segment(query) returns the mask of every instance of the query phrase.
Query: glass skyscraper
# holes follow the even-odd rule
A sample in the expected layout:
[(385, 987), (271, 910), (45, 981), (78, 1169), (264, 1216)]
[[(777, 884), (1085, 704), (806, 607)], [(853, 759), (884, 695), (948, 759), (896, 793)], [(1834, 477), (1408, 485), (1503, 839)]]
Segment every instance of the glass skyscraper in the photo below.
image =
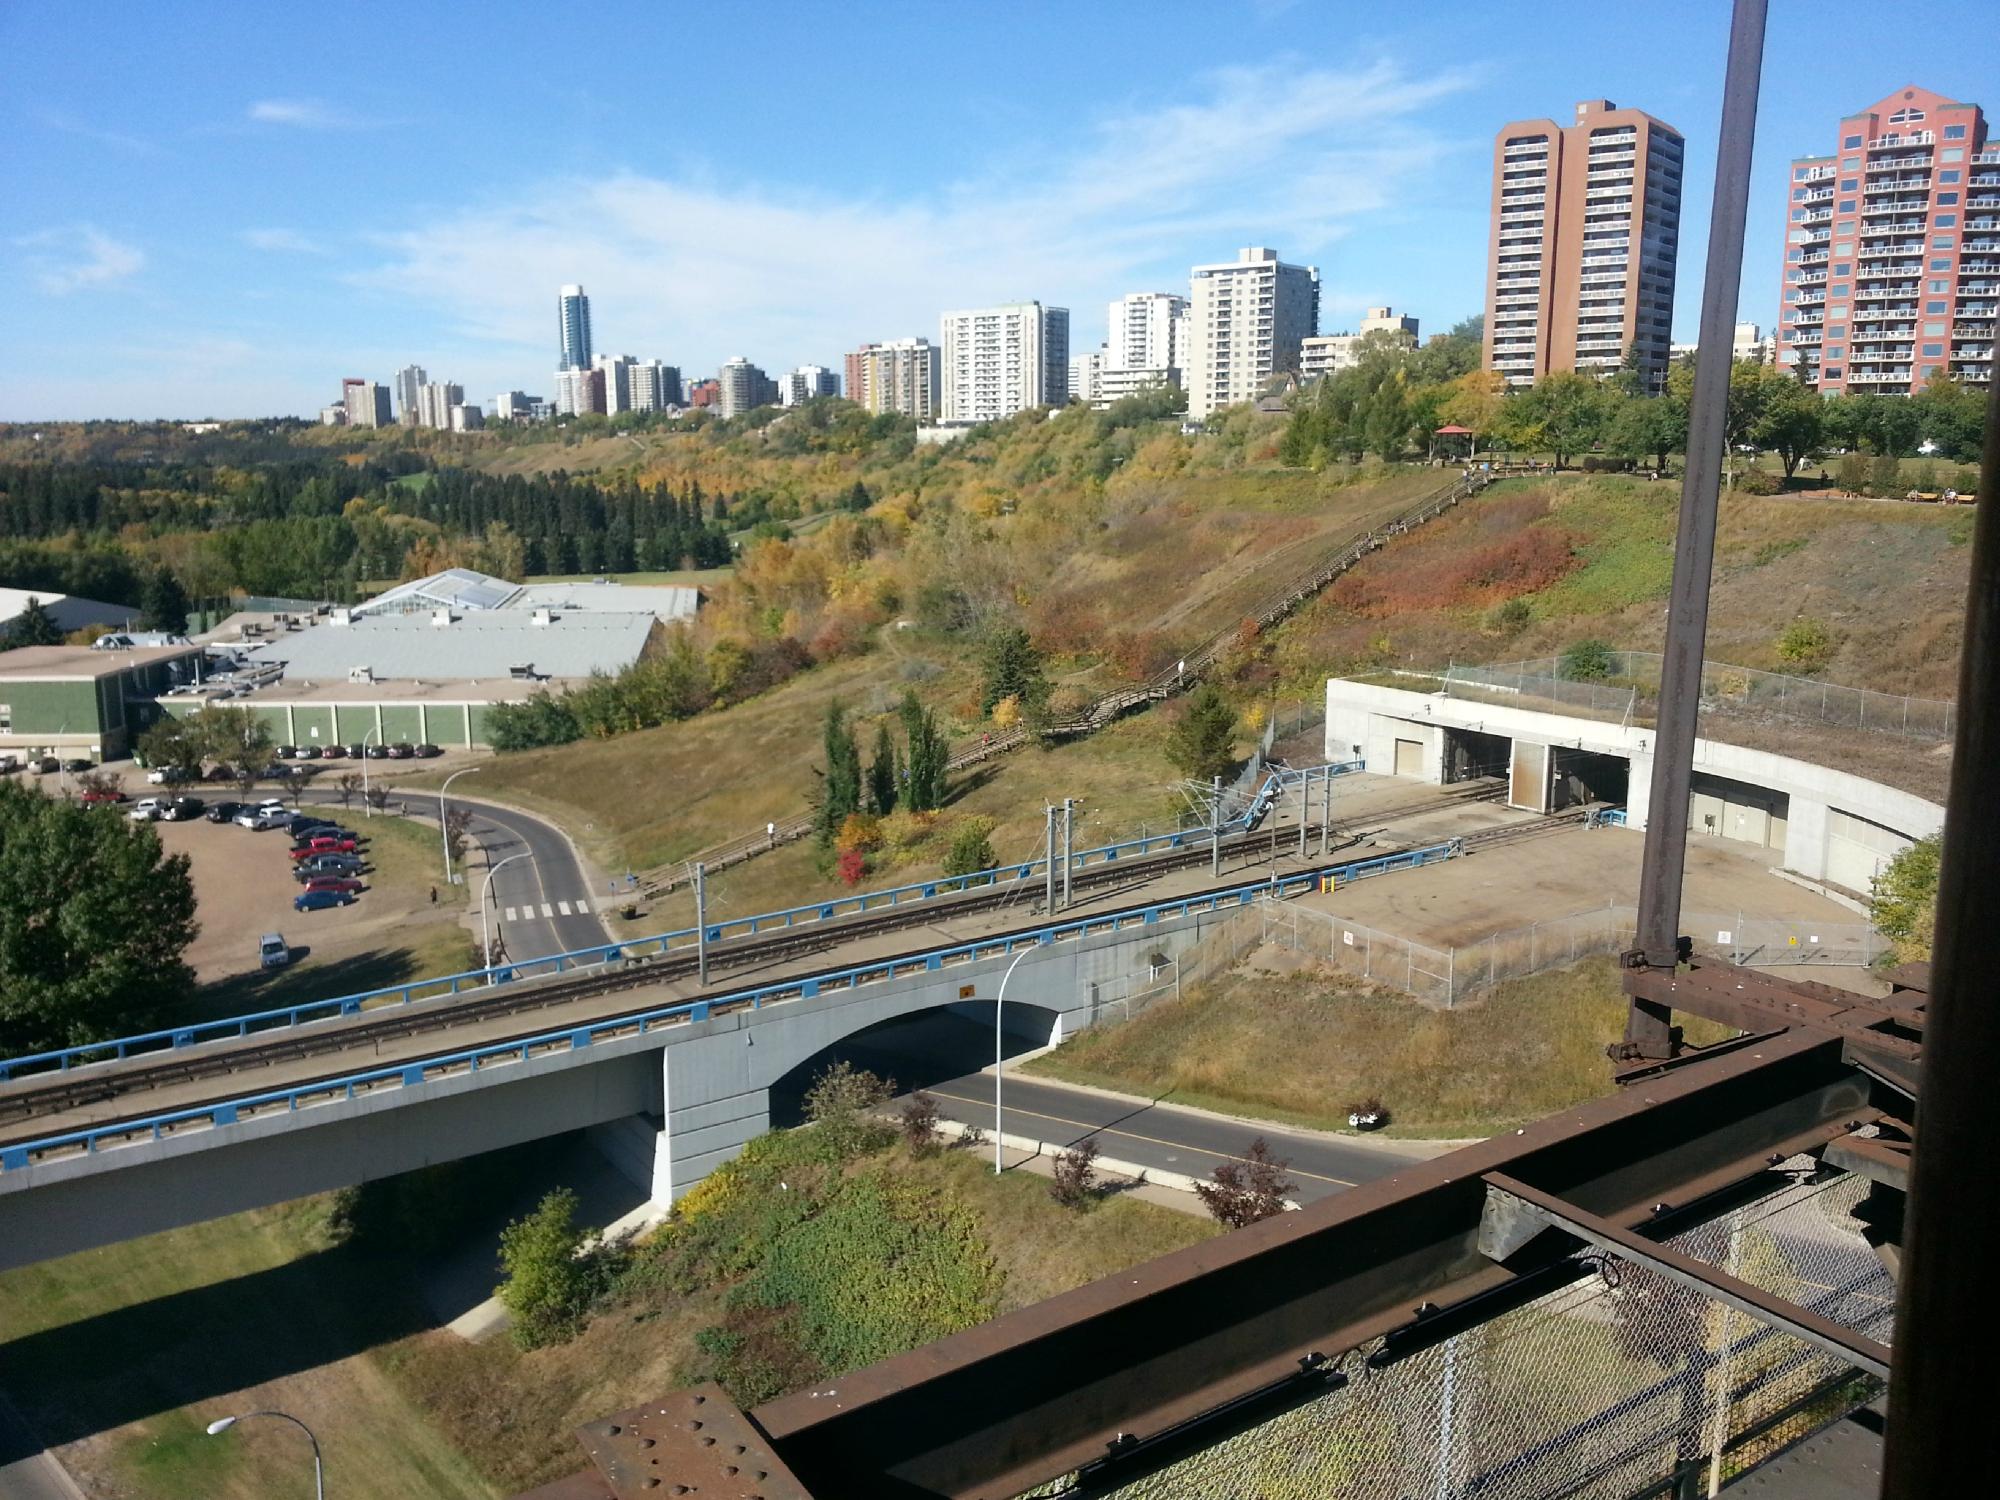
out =
[(589, 302), (582, 285), (566, 285), (561, 288), (559, 299), (559, 327), (560, 351), (558, 371), (591, 368), (593, 354)]

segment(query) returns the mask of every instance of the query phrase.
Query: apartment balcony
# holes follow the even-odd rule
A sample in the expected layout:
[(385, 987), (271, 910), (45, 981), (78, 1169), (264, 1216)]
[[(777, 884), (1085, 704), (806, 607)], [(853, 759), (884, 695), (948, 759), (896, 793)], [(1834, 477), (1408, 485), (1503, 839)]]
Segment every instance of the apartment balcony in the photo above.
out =
[(1804, 253), (1796, 264), (1805, 265), (1826, 264), (1830, 259), (1830, 252), (1823, 250)]
[[(1921, 218), (1886, 221), (1862, 222), (1859, 232), (1861, 239), (1877, 238), (1892, 235), (1921, 235), (1926, 228), (1926, 221)], [(1922, 240), (1911, 241), (1911, 248), (1922, 249)]]
[(1962, 253), (1977, 253), (1982, 254), (2000, 251), (2000, 238), (1969, 237), (1961, 240), (1960, 247)]
[(1792, 202), (1796, 205), (1809, 205), (1821, 203), (1830, 203), (1834, 197), (1834, 192), (1831, 187), (1811, 191), (1795, 196)]
[(1856, 302), (1914, 298), (1920, 294), (1922, 283), (1916, 279), (1894, 281), (1882, 281), (1863, 287), (1857, 287), (1853, 295)]
[(1783, 342), (1792, 347), (1817, 347), (1823, 342), (1822, 334), (1816, 332), (1802, 333), (1786, 338)]
[(1923, 263), (1921, 258), (1890, 259), (1878, 251), (1872, 253), (1869, 261), (1857, 266), (1854, 274), (1857, 280), (1873, 280), (1887, 278), (1907, 278), (1918, 277), (1923, 274)]
[(1869, 196), (1893, 193), (1909, 190), (1927, 191), (1931, 181), (1927, 174), (1915, 174), (1898, 177), (1887, 177), (1865, 182), (1863, 190), (1864, 196)]

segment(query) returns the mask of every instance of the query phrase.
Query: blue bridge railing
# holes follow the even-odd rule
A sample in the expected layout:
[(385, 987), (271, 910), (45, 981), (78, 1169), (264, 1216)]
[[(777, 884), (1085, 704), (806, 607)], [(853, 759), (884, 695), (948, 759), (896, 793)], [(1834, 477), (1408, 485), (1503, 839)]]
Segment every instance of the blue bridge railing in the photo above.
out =
[(527, 1062), (538, 1053), (587, 1047), (602, 1039), (707, 1019), (716, 1006), (759, 1008), (779, 1001), (806, 1000), (894, 977), (1011, 955), (1019, 949), (1136, 926), (1147, 926), (1250, 903), (1265, 895), (1289, 897), (1318, 891), (1328, 875), (1350, 871), (1378, 874), (1452, 857), (1459, 849), (1456, 841), (1325, 870), (1270, 877), (1220, 891), (1205, 892), (913, 954), (789, 978), (479, 1048), (462, 1050), (216, 1103), (0, 1147), (0, 1172), (23, 1169), (45, 1153), (76, 1148), (93, 1154), (105, 1143), (157, 1140), (186, 1125), (224, 1127), (281, 1109), (286, 1113), (384, 1088), (416, 1086), (435, 1076), (512, 1061)]
[[(167, 1028), (0, 1061), (0, 1082), (32, 1073), (63, 1070), (126, 1058), (132, 1055), (238, 1038), (259, 1032), (336, 1019), (375, 1007), (446, 998), (516, 977), (523, 971), (559, 973), (697, 947), (697, 928), (687, 927), (649, 936), (486, 967), (231, 1017)], [(713, 942), (930, 900), (989, 885), (1025, 882), (1042, 874), (1048, 861), (1039, 858), (957, 877), (946, 877), (707, 924), (706, 940)], [(1166, 850), (1202, 845), (1209, 836), (1207, 829), (1186, 829), (1075, 851), (1070, 855), (1071, 869), (1081, 870)], [(1364, 768), (1359, 761), (1312, 769), (1308, 774), (1348, 775)]]

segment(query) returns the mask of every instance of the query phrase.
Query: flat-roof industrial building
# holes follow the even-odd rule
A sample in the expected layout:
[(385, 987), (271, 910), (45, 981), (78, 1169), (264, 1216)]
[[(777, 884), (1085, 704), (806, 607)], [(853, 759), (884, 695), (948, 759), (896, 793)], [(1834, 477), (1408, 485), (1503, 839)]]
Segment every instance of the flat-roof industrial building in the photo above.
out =
[(66, 757), (87, 756), (104, 761), (129, 755), (133, 741), (161, 712), (155, 700), (174, 687), (194, 679), (203, 647), (191, 644), (103, 651), (89, 646), (31, 646), (0, 653), (0, 750), (39, 751)]

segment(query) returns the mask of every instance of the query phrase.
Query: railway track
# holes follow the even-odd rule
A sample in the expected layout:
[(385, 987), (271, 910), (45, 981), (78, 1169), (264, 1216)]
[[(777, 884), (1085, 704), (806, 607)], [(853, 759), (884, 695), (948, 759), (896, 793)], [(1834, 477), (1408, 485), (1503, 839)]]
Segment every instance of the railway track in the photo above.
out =
[[(512, 1016), (528, 1016), (581, 999), (648, 987), (698, 972), (697, 952), (683, 948), (666, 954), (628, 958), (575, 976), (537, 979), (427, 1002), (345, 1024), (312, 1025), (275, 1031), (262, 1043), (170, 1050), (104, 1065), (103, 1071), (30, 1074), (0, 1086), (0, 1146), (33, 1139), (44, 1132), (33, 1123), (45, 1114), (110, 1102), (128, 1093), (257, 1071), (273, 1064), (318, 1056), (343, 1056), (341, 1066), (284, 1084), (287, 1089), (305, 1089), (353, 1074), (355, 1052), (423, 1034), (446, 1036), (456, 1027)], [(812, 954), (863, 937), (1008, 906), (1021, 896), (1020, 882), (945, 899), (710, 945), (709, 968), (734, 969)], [(1142, 859), (1098, 866), (1074, 874), (1073, 887), (1083, 889), (1138, 877), (1146, 879), (1209, 860), (1210, 847), (1201, 844)], [(1582, 809), (1530, 823), (1476, 831), (1459, 839), (1467, 851), (1497, 846), (1573, 826), (1585, 817)], [(1442, 805), (1437, 799), (1376, 813), (1364, 822), (1381, 824), (1460, 802), (1493, 800), (1503, 789), (1482, 786)], [(936, 948), (934, 940), (870, 962), (887, 968), (910, 961)], [(1225, 854), (1261, 853), (1262, 834), (1248, 833), (1224, 842)], [(981, 937), (995, 942), (1041, 929), (1049, 918), (1037, 919)], [(533, 1026), (481, 1042), (496, 1047), (538, 1036), (545, 1027)], [(150, 1118), (157, 1108), (90, 1122), (99, 1129)], [(1192, 896), (1240, 887), (1241, 877), (1185, 894)], [(751, 1002), (717, 999), (710, 1014), (722, 1014)], [(617, 1022), (616, 1012), (594, 1023)]]

